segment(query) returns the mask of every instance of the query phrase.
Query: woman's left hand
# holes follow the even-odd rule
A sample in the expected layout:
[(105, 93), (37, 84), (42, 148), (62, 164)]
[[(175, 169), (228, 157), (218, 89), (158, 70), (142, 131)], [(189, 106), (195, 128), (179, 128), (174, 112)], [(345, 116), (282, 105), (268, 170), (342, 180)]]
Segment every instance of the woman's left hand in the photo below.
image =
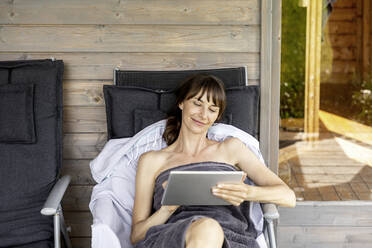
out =
[(239, 206), (242, 202), (247, 200), (249, 201), (254, 199), (253, 195), (254, 187), (244, 183), (245, 182), (235, 183), (229, 183), (225, 182), (227, 183), (221, 183), (214, 187), (212, 187), (212, 194), (217, 197), (222, 199), (230, 203), (235, 206)]

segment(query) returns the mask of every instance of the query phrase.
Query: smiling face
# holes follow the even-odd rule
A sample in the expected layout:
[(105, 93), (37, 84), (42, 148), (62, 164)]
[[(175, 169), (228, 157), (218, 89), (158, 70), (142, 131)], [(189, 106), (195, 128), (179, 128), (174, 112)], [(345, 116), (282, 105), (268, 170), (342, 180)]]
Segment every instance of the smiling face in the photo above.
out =
[(216, 120), (219, 115), (220, 108), (213, 101), (212, 97), (207, 98), (207, 91), (202, 96), (202, 90), (196, 95), (188, 99), (184, 100), (183, 102), (179, 104), (179, 107), (182, 111), (182, 124), (186, 125), (189, 129), (196, 133), (206, 132), (209, 128)]

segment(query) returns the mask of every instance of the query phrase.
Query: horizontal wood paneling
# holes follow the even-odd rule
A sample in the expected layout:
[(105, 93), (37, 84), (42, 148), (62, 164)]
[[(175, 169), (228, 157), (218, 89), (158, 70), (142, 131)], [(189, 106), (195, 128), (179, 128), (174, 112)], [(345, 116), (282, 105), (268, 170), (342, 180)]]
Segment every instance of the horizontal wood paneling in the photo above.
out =
[(18, 0), (16, 1), (0, 1), (0, 24), (110, 24), (179, 24), (198, 25), (202, 24), (215, 25), (223, 24), (248, 25), (259, 24), (260, 11), (259, 0), (249, 0), (245, 1), (239, 0), (220, 1), (210, 0), (205, 1), (191, 0), (186, 1), (178, 0), (169, 1), (165, 0), (150, 1), (140, 0), (107, 0), (103, 1), (97, 0), (48, 0), (40, 1)]
[(63, 149), (64, 159), (92, 159), (96, 157), (103, 147), (107, 141), (107, 137), (106, 133), (73, 133), (71, 134), (65, 134), (63, 141)]
[[(104, 107), (105, 105), (103, 91), (103, 85), (111, 85), (114, 83), (111, 81), (68, 81), (66, 80), (63, 85), (63, 100), (65, 109), (72, 106), (87, 106), (91, 107), (95, 106)], [(68, 117), (64, 116), (65, 120), (70, 121)], [(68, 131), (65, 128), (64, 131)]]
[(334, 34), (330, 34), (330, 39), (332, 47), (355, 47), (357, 42), (356, 35), (350, 34), (340, 35)]
[(115, 67), (119, 67), (124, 70), (187, 70), (213, 68), (238, 67), (247, 66), (247, 75), (249, 80), (255, 80), (259, 79), (259, 53), (237, 53), (213, 52), (203, 53), (153, 53), (155, 52), (147, 53), (124, 53), (120, 52), (110, 53), (93, 52), (89, 53), (81, 53), (77, 52), (71, 53), (31, 53), (27, 52), (21, 53), (14, 53), (0, 52), (0, 60), (44, 59), (52, 57), (63, 60), (65, 65), (64, 79), (67, 80), (113, 80), (113, 71)]
[(259, 52), (260, 31), (258, 26), (205, 26), (195, 25), (191, 26), (183, 25), (72, 25), (60, 25), (56, 26), (46, 25), (29, 25), (25, 26), (19, 25), (0, 25), (0, 32), (1, 42), (0, 51), (25, 52), (106, 52), (208, 52)]
[(351, 60), (356, 61), (356, 48), (354, 47), (334, 47), (333, 50), (333, 59), (336, 60)]
[(91, 235), (91, 225), (93, 224), (92, 220), (92, 216), (90, 212), (91, 211), (77, 212), (72, 212), (66, 211), (64, 212), (64, 216), (66, 223), (66, 225), (71, 227), (71, 231), (70, 235), (76, 237), (90, 237)]
[(279, 227), (278, 233), (278, 239), (279, 247), (303, 248), (324, 247), (330, 248), (349, 247), (354, 248), (367, 247), (372, 241), (372, 227), (326, 227), (328, 226), (322, 227), (314, 226), (300, 227), (294, 226), (292, 227)]
[[(63, 88), (64, 117), (63, 162), (62, 175), (70, 174), (72, 179), (62, 202), (66, 223), (73, 228), (70, 236), (74, 247), (90, 247), (92, 217), (89, 211), (89, 206), (92, 190), (95, 184), (90, 172), (89, 164), (99, 153), (107, 141), (105, 107), (102, 86), (113, 84), (113, 71), (116, 66), (124, 70), (188, 70), (247, 66), (248, 83), (258, 85), (260, 80), (260, 13), (261, 0), (201, 1), (161, 0), (157, 1), (131, 0), (109, 0), (105, 1), (93, 0), (37, 0), (33, 1), (19, 0), (16, 1), (0, 1), (0, 60), (16, 60), (43, 59), (52, 57), (63, 60), (65, 66)], [(339, 27), (334, 33), (345, 32), (345, 28)]]
[(333, 6), (335, 9), (340, 8), (349, 8), (356, 7), (356, 1), (360, 1), (358, 0), (337, 0), (333, 5)]
[(329, 33), (334, 34), (356, 34), (357, 30), (357, 24), (356, 26), (355, 22), (339, 21), (331, 21), (333, 22), (328, 22), (329, 32)]
[(61, 171), (61, 176), (69, 174), (68, 175), (72, 176), (70, 185), (94, 185), (95, 183), (94, 179), (92, 177), (90, 169), (89, 164), (91, 160), (63, 160), (63, 165)]
[(329, 21), (354, 21), (356, 17), (356, 13), (355, 8), (337, 8), (339, 9), (335, 9), (331, 14), (329, 18)]
[(70, 239), (72, 240), (71, 241), (73, 248), (90, 248), (91, 246), (91, 237), (82, 238), (78, 237), (74, 237)]
[(63, 114), (64, 112), (64, 119), (63, 128), (65, 133), (80, 132), (90, 133), (101, 132), (107, 132), (106, 117), (106, 111), (105, 107), (82, 107), (64, 107)]
[(78, 185), (70, 185), (67, 190), (62, 201), (62, 207), (65, 211), (69, 212), (80, 211), (89, 211), (89, 204), (93, 187), (92, 185), (84, 185), (86, 186)]

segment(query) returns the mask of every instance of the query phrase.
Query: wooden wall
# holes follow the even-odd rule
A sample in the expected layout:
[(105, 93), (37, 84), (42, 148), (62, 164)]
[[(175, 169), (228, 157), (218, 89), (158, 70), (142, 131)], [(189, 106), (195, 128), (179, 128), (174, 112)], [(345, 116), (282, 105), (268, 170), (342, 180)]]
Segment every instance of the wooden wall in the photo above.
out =
[(322, 66), (321, 83), (332, 83), (336, 84), (345, 83), (349, 83), (353, 76), (357, 71), (357, 56), (361, 56), (359, 49), (361, 48), (357, 42), (359, 33), (358, 32), (358, 24), (361, 25), (360, 20), (361, 16), (358, 17), (357, 3), (364, 0), (339, 0), (334, 4), (334, 8), (324, 29), (322, 45)]
[(340, 84), (349, 84), (353, 81), (357, 80), (366, 79), (371, 72), (371, 49), (372, 21), (370, 16), (371, 6), (371, 0), (337, 0), (334, 5), (334, 8), (324, 29), (322, 49), (322, 68), (321, 83)]
[(113, 68), (119, 66), (123, 69), (157, 70), (187, 69), (247, 66), (249, 84), (259, 84), (260, 72), (260, 0), (232, 0), (228, 1), (208, 0), (204, 1), (194, 0), (183, 1), (174, 0), (145, 1), (141, 0), (19, 0), (0, 1), (0, 60), (38, 59), (54, 57), (65, 62), (64, 86), (64, 153), (63, 174), (72, 174), (72, 182), (63, 201), (66, 221), (72, 228), (71, 236), (74, 247), (90, 247), (90, 242), (92, 218), (88, 208), (92, 189), (95, 183), (90, 175), (89, 162), (96, 157), (106, 142), (106, 120), (102, 90), (103, 84), (113, 84)]

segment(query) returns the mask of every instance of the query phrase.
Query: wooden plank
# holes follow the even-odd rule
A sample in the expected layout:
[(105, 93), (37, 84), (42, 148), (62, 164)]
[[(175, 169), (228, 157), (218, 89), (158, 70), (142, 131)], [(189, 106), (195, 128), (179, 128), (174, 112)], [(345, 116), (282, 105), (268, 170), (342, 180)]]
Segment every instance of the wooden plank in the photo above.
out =
[(81, 237), (77, 238), (73, 237), (71, 238), (70, 238), (72, 245), (75, 248), (91, 248), (91, 240), (90, 236), (89, 238), (79, 238)]
[[(297, 181), (300, 185), (305, 185), (308, 183), (334, 183), (336, 184), (354, 182), (363, 182), (362, 176), (358, 175), (340, 174), (329, 176), (331, 175), (321, 174), (295, 174)], [(351, 190), (351, 188), (347, 186), (340, 186), (339, 188), (342, 192), (342, 190), (347, 188)], [(336, 189), (340, 185), (335, 185)]]
[(356, 4), (357, 0), (337, 0), (334, 4), (333, 6), (335, 10), (336, 12), (338, 8), (355, 8), (356, 6)]
[(356, 47), (357, 43), (357, 35), (349, 34), (340, 35), (336, 34), (330, 34), (329, 37), (331, 41), (332, 47)]
[(63, 114), (64, 112), (64, 117), (63, 128), (65, 133), (78, 133), (76, 132), (85, 133), (95, 133), (99, 132), (101, 133), (107, 131), (107, 127), (106, 122), (107, 122), (106, 115), (106, 111), (105, 107), (85, 107), (75, 106), (73, 107), (64, 107)]
[(278, 130), (279, 122), (280, 71), (281, 23), (281, 1), (263, 1), (261, 8), (262, 21), (261, 28), (261, 99), (260, 112), (266, 114), (261, 114), (260, 119), (260, 134), (264, 133), (267, 135), (260, 137), (260, 148), (265, 162), (272, 171), (277, 174), (278, 170), (279, 144), (279, 134)]
[(105, 105), (103, 91), (103, 85), (111, 85), (114, 83), (111, 81), (81, 81), (67, 80), (69, 81), (64, 81), (63, 86), (63, 94), (64, 108), (74, 106), (97, 106), (104, 107)]
[(356, 21), (357, 30), (356, 41), (356, 55), (357, 69), (356, 78), (357, 82), (362, 80), (363, 59), (362, 61), (363, 55), (363, 22), (362, 18), (363, 8), (362, 4), (363, 4), (362, 0), (358, 0), (356, 6), (356, 14), (357, 12)]
[[(355, 74), (351, 73), (344, 73), (338, 72), (340, 73), (334, 72), (330, 72), (332, 73), (327, 74), (327, 72), (323, 72), (321, 75), (321, 84), (325, 83), (328, 84), (348, 84), (352, 82), (356, 78)], [(358, 70), (358, 67), (355, 67), (355, 70)]]
[(361, 166), (323, 166), (325, 165), (319, 166), (311, 166), (311, 167), (298, 165), (296, 166), (292, 166), (291, 168), (294, 173), (301, 174), (307, 174), (305, 175), (314, 174), (325, 174), (331, 176), (339, 174), (356, 174), (361, 171), (363, 167)]
[(356, 68), (357, 66), (356, 61), (352, 60), (333, 60), (332, 69), (332, 73), (336, 73), (351, 74), (356, 72)]
[(102, 149), (104, 145), (107, 141), (107, 137), (106, 133), (86, 133), (88, 134), (80, 133), (75, 133), (73, 134), (64, 134), (63, 142), (63, 153), (64, 159), (92, 159), (96, 157)]
[(317, 0), (315, 1), (310, 1), (307, 10), (306, 43), (306, 60), (305, 71), (306, 69), (305, 78), (305, 100), (304, 129), (307, 141), (313, 141), (318, 139), (319, 133), (319, 119), (318, 115), (320, 98), (320, 76), (321, 54), (321, 37), (322, 29), (321, 25), (322, 19), (322, 0)]
[(69, 235), (72, 237), (91, 237), (91, 226), (93, 223), (93, 218), (90, 212), (91, 211), (77, 212), (65, 211), (64, 214), (66, 225), (71, 227), (71, 232)]
[(370, 202), (365, 204), (362, 202), (347, 201), (345, 202), (320, 202), (315, 206), (311, 204), (313, 202), (302, 202), (297, 204), (295, 208), (289, 208), (279, 207), (278, 209), (280, 216), (280, 226), (314, 226), (323, 227), (321, 226), (346, 227), (350, 226), (359, 227), (372, 227), (372, 210)]
[[(339, 196), (341, 199), (342, 200), (358, 200), (358, 198), (352, 189), (349, 183), (341, 183), (343, 184), (335, 185), (335, 187), (336, 191)], [(354, 180), (348, 182), (363, 182), (363, 180), (354, 181)]]
[(329, 21), (331, 22), (327, 22), (328, 28), (330, 34), (340, 34), (338, 35), (345, 34), (356, 34), (357, 30), (357, 28), (355, 22), (345, 21)]
[(307, 201), (321, 201), (322, 199), (321, 195), (318, 189), (319, 188), (307, 188), (302, 192), (304, 196), (304, 200)]
[(370, 76), (370, 69), (371, 71), (370, 64), (370, 34), (370, 30), (371, 20), (370, 13), (371, 9), (370, 4), (370, 0), (363, 0), (363, 18), (362, 23), (363, 21), (362, 38), (362, 76), (363, 80), (368, 80)]
[(333, 11), (329, 18), (329, 21), (354, 21), (356, 17), (356, 13), (355, 8), (338, 8)]
[(335, 186), (323, 186), (318, 188), (319, 192), (320, 192), (321, 198), (324, 201), (339, 201), (340, 199), (334, 187)]
[(278, 226), (278, 247), (299, 247), (303, 248), (324, 247), (333, 248), (346, 247), (355, 248), (362, 247), (366, 247), (366, 244), (372, 243), (372, 227), (331, 227), (323, 226), (325, 227), (313, 226), (300, 227), (298, 226), (284, 226), (286, 227)]
[(186, 1), (179, 0), (175, 1), (162, 0), (152, 1), (136, 0), (138, 1), (124, 0), (119, 1), (113, 0), (106, 0), (103, 2), (99, 0), (81, 0), (77, 1), (71, 0), (57, 1), (59, 0), (39, 1), (18, 0), (16, 1), (0, 1), (0, 24), (185, 24), (192, 25), (209, 24), (218, 25), (223, 24), (246, 25), (259, 24), (260, 20), (259, 10), (259, 6), (260, 1), (256, 0), (240, 1), (242, 0), (220, 1), (211, 0), (207, 1), (190, 0)]
[(10, 52), (0, 53), (0, 60), (13, 60), (36, 59), (43, 59), (53, 57), (63, 60), (65, 65), (64, 80), (71, 80), (73, 79), (78, 80), (85, 79), (94, 80), (113, 81), (113, 71), (115, 67), (119, 67), (125, 70), (189, 70), (215, 68), (237, 67), (246, 66), (247, 68), (248, 83), (251, 84), (252, 80), (257, 82), (260, 77), (260, 58), (259, 53), (236, 53), (214, 52), (203, 53), (152, 53), (124, 53), (120, 52), (110, 53), (41, 53), (8, 53)]
[(350, 185), (353, 191), (357, 196), (359, 200), (372, 200), (372, 190), (369, 189), (367, 184), (364, 182), (359, 183), (355, 183), (351, 182)]
[[(55, 25), (29, 25), (25, 26), (13, 25), (0, 25), (0, 33), (2, 44), (0, 51), (5, 52), (105, 52), (151, 52), (155, 51), (160, 52), (260, 52), (260, 26), (201, 26), (195, 25), (191, 26), (175, 25)], [(19, 38), (22, 33), (22, 39)]]
[[(365, 164), (349, 159), (343, 156), (338, 157), (336, 156), (335, 155), (334, 159), (326, 157), (317, 158), (315, 157), (303, 158), (299, 158), (299, 165), (304, 167), (311, 166), (317, 167), (320, 166), (335, 166), (333, 167), (342, 166), (347, 166), (354, 167), (356, 166), (361, 167)], [(307, 169), (310, 170), (312, 169)], [(354, 169), (349, 169), (352, 170)]]
[(93, 186), (89, 185), (90, 186), (84, 186), (70, 185), (66, 191), (65, 195), (62, 201), (62, 207), (64, 211), (89, 211), (89, 204), (91, 197)]
[(333, 59), (336, 60), (351, 60), (356, 61), (356, 48), (354, 47), (334, 47), (332, 48), (333, 54)]
[(70, 185), (72, 186), (75, 185), (92, 185), (96, 184), (96, 183), (92, 177), (90, 170), (89, 164), (91, 160), (63, 160), (63, 165), (61, 171), (61, 175), (69, 175), (72, 177)]

